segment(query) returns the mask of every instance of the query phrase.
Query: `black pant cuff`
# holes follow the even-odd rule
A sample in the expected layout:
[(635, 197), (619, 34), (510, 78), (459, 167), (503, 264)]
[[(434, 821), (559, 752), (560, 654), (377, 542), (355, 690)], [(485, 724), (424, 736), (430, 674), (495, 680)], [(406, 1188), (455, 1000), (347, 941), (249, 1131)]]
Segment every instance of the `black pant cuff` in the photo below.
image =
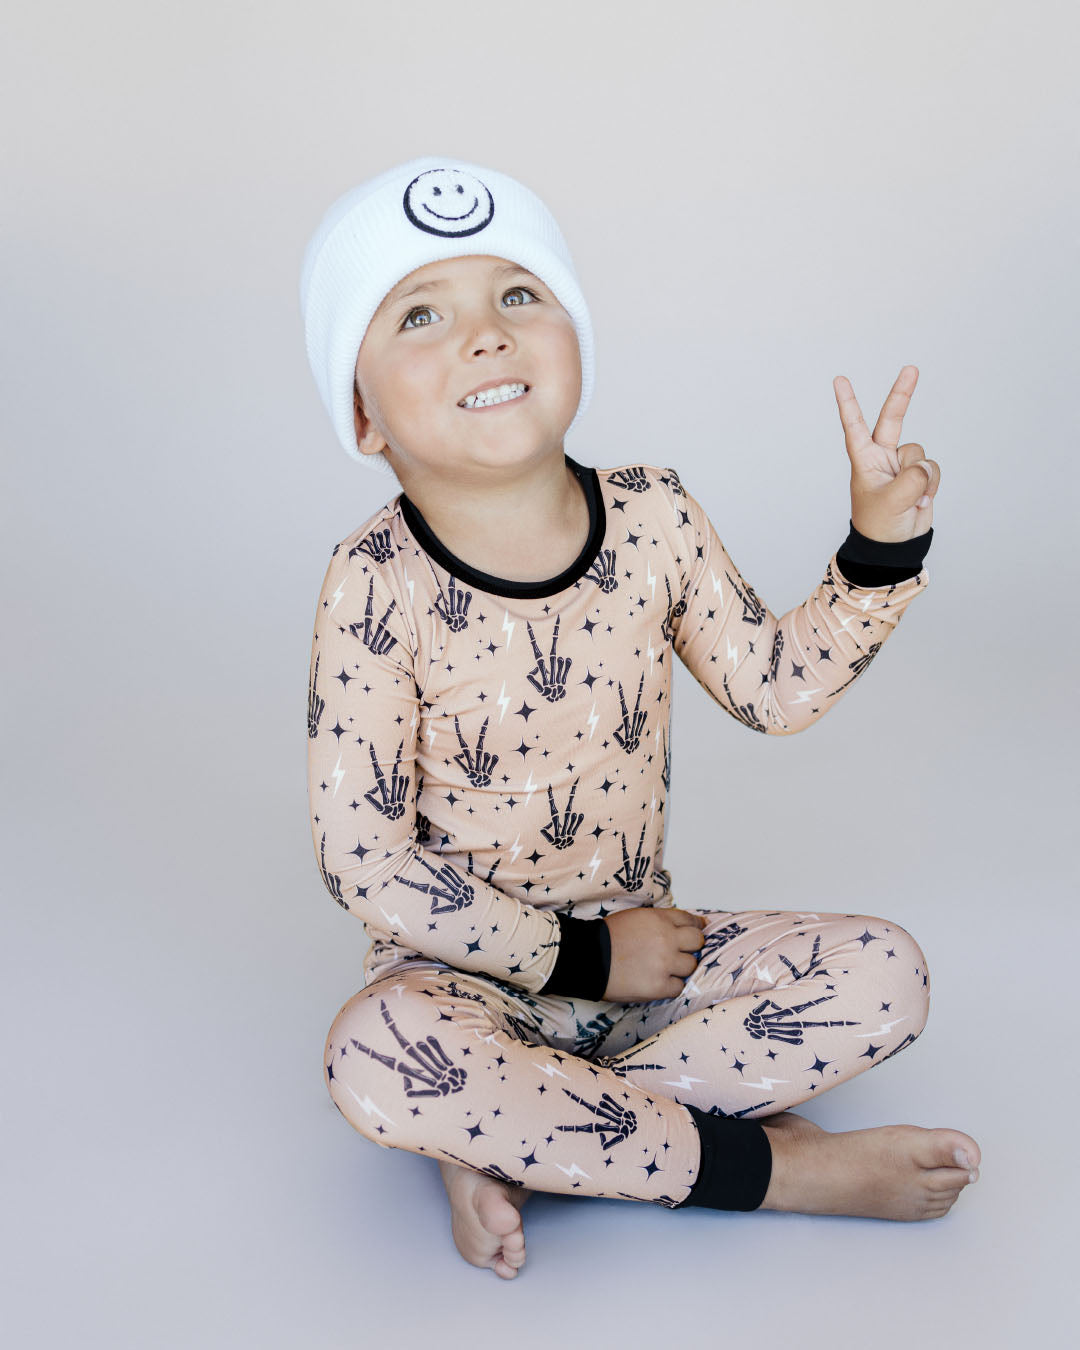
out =
[(772, 1168), (772, 1151), (768, 1136), (759, 1120), (733, 1118), (705, 1112), (684, 1102), (698, 1129), (701, 1145), (701, 1166), (688, 1198), (675, 1207), (704, 1207), (726, 1210), (750, 1211), (759, 1208), (768, 1189)]

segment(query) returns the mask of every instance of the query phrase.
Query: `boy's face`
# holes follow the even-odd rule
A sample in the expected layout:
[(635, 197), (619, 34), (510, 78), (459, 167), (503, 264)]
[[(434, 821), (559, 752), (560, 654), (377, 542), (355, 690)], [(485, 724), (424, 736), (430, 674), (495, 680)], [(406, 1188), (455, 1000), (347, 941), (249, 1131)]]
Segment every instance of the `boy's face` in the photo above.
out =
[[(534, 274), (498, 256), (474, 255), (432, 262), (408, 274), (384, 298), (367, 329), (356, 363), (355, 425), (360, 452), (384, 452), (407, 493), (412, 482), (491, 480), (491, 469), (527, 466), (562, 447), (563, 437), (576, 412), (581, 394), (580, 352), (573, 322), (550, 290)], [(472, 409), (461, 406), (466, 395), (491, 382), (527, 384), (526, 393), (505, 403)]]

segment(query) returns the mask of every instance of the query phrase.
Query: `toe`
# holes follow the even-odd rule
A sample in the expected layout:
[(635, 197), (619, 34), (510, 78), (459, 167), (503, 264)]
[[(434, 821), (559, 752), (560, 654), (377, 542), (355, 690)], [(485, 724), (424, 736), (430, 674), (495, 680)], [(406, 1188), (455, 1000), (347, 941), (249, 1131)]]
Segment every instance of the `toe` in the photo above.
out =
[(522, 1227), (521, 1213), (501, 1188), (491, 1187), (484, 1190), (477, 1198), (477, 1212), (481, 1223), (486, 1230), (496, 1236), (507, 1239)]
[(924, 1170), (922, 1179), (928, 1193), (935, 1196), (943, 1196), (948, 1193), (956, 1195), (969, 1183), (969, 1173), (967, 1169), (951, 1168), (943, 1168)]
[(979, 1161), (978, 1151), (970, 1137), (956, 1130), (944, 1129), (931, 1129), (926, 1131), (918, 1153), (918, 1160), (924, 1168), (963, 1168), (965, 1175), (968, 1169), (957, 1154), (957, 1150), (962, 1150), (970, 1155), (973, 1165), (977, 1166)]

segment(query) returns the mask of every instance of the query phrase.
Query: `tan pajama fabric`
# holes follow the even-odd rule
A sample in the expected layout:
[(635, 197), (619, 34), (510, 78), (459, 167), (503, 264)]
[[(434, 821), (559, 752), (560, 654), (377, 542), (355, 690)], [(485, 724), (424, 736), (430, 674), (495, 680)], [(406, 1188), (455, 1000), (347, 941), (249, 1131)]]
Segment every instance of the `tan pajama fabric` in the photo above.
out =
[[(823, 716), (868, 667), (929, 575), (875, 588), (847, 583), (834, 555), (806, 601), (777, 620), (741, 576), (704, 511), (672, 469), (639, 464), (604, 470), (567, 461), (596, 490), (590, 539), (567, 584), (550, 594), (502, 594), (478, 584), (475, 570), (437, 560), (408, 526), (400, 494), (334, 548), (316, 614), (309, 683), (309, 795), (314, 846), (325, 885), (340, 905), (361, 919), (373, 943), (364, 960), (365, 987), (340, 1010), (327, 1040), (327, 1079), (333, 1099), (355, 1128), (377, 1142), (449, 1158), (533, 1188), (679, 1203), (697, 1171), (697, 1130), (680, 1101), (725, 1114), (762, 1115), (785, 1109), (887, 1058), (916, 1037), (925, 1021), (929, 987), (923, 953), (902, 927), (869, 915), (712, 910), (728, 896), (676, 897), (664, 861), (664, 812), (671, 776), (669, 724), (673, 651), (730, 717), (761, 734), (791, 734)], [(649, 1004), (612, 1004), (541, 993), (558, 955), (557, 909), (591, 920), (636, 905), (695, 907), (709, 914), (706, 946), (680, 997)], [(715, 792), (736, 792), (717, 765)]]

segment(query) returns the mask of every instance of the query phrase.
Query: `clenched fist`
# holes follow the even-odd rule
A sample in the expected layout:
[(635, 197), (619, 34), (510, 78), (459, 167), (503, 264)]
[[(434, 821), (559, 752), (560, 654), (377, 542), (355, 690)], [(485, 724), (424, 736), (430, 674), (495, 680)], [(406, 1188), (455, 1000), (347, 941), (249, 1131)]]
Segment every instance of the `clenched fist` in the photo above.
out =
[(705, 944), (702, 932), (707, 918), (676, 908), (639, 907), (625, 909), (605, 917), (610, 936), (611, 956), (608, 983), (603, 995), (604, 1000), (624, 1003), (653, 1001), (678, 996), (682, 991), (684, 981), (698, 965), (697, 954)]

